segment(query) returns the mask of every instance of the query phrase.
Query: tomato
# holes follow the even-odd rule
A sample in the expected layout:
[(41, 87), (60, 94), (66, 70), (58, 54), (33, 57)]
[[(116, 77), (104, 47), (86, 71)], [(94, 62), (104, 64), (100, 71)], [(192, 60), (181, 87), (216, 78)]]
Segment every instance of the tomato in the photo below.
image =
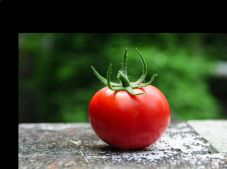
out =
[(155, 143), (164, 133), (168, 127), (170, 120), (170, 108), (167, 100), (162, 92), (157, 88), (149, 84), (148, 86), (136, 89), (132, 89), (136, 92), (143, 92), (147, 95), (143, 95), (135, 96), (130, 94), (126, 91), (112, 91), (107, 86), (97, 92), (92, 99), (89, 106), (89, 118), (92, 128), (99, 138), (108, 144), (114, 147), (121, 149), (133, 149), (146, 147)]
[[(129, 82), (128, 80), (126, 71), (120, 71), (117, 77), (122, 81), (122, 85), (110, 82), (110, 76), (111, 64), (107, 76), (107, 80), (102, 77), (92, 68), (94, 72), (100, 80), (108, 85), (97, 92), (91, 100), (88, 111), (90, 124), (98, 137), (106, 143), (114, 147), (121, 149), (134, 149), (143, 148), (151, 145), (161, 138), (169, 126), (171, 115), (170, 107), (166, 98), (162, 92), (157, 88), (149, 84), (154, 80), (154, 75), (151, 81), (146, 84), (139, 82), (144, 80), (144, 75), (146, 72), (146, 65), (141, 55), (144, 67), (144, 71), (143, 74), (139, 80), (135, 82)], [(122, 69), (126, 70), (126, 63)], [(117, 87), (112, 87), (112, 85)]]

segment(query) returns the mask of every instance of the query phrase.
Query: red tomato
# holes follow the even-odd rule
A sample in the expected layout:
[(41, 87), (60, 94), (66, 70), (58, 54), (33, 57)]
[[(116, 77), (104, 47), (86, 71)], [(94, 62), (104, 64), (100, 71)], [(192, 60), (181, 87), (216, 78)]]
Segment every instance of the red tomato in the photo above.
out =
[(103, 88), (96, 93), (91, 100), (89, 107), (89, 117), (90, 123), (94, 131), (101, 140), (110, 145), (117, 148), (122, 149), (132, 149), (143, 148), (153, 144), (163, 135), (168, 127), (170, 120), (171, 113), (169, 105), (167, 100), (163, 93), (157, 88), (151, 85), (147, 85), (149, 86), (138, 88), (133, 89), (137, 94), (142, 92), (147, 94), (136, 95), (132, 95), (126, 91), (115, 91), (111, 90), (107, 87)]

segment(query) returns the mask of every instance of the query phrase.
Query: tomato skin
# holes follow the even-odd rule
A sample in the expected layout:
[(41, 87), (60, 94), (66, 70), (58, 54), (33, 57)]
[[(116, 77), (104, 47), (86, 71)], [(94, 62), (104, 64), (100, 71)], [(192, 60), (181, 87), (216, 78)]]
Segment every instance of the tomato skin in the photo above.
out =
[(132, 89), (137, 93), (143, 92), (147, 94), (136, 95), (132, 95), (125, 91), (113, 91), (106, 87), (103, 88), (96, 93), (91, 100), (89, 107), (89, 120), (92, 127), (94, 131), (101, 140), (114, 147), (121, 149), (132, 149), (143, 148), (153, 144), (164, 134), (169, 125), (171, 113), (169, 105), (167, 100), (163, 93), (157, 88), (151, 85), (145, 87)]

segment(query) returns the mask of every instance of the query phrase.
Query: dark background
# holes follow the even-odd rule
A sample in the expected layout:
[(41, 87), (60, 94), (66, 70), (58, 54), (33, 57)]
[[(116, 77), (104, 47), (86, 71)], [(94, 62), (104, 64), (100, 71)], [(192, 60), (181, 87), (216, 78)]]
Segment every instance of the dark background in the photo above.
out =
[(145, 82), (149, 81), (153, 74), (158, 74), (152, 84), (161, 90), (166, 97), (170, 105), (173, 120), (210, 119), (226, 119), (227, 117), (227, 50), (227, 33), (18, 33), (19, 45), (19, 52), (18, 65), (19, 71), (18, 86), (19, 96), (18, 94), (19, 116), (18, 123), (37, 122), (88, 122), (88, 109), (89, 103), (94, 94), (104, 86), (97, 78), (91, 68), (91, 64), (102, 76), (106, 77), (107, 71), (110, 63), (113, 63), (111, 80), (118, 83), (117, 73), (121, 66), (126, 46), (128, 50), (128, 73), (130, 82), (138, 79), (142, 73), (142, 63), (135, 49), (137, 48), (145, 59), (148, 69), (148, 73)]

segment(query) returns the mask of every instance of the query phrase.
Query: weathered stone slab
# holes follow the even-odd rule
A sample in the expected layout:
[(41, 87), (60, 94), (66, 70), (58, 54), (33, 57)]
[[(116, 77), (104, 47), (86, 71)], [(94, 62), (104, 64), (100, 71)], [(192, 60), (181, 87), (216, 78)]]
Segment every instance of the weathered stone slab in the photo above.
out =
[(54, 169), (55, 168), (90, 168), (94, 169), (111, 168), (131, 168), (129, 169), (138, 168), (142, 169), (147, 168), (223, 168), (227, 168), (227, 159), (213, 148), (209, 142), (199, 135), (185, 122), (178, 123), (170, 123), (170, 125), (163, 137), (153, 145), (143, 149), (126, 151), (116, 149), (106, 144), (97, 137), (93, 131), (89, 123), (65, 123), (50, 124), (46, 123), (32, 124), (19, 124), (18, 159), (19, 168), (23, 169), (32, 168)]
[(227, 158), (227, 120), (190, 120), (192, 121), (188, 121), (188, 124), (200, 135), (204, 138), (211, 143), (214, 148)]

